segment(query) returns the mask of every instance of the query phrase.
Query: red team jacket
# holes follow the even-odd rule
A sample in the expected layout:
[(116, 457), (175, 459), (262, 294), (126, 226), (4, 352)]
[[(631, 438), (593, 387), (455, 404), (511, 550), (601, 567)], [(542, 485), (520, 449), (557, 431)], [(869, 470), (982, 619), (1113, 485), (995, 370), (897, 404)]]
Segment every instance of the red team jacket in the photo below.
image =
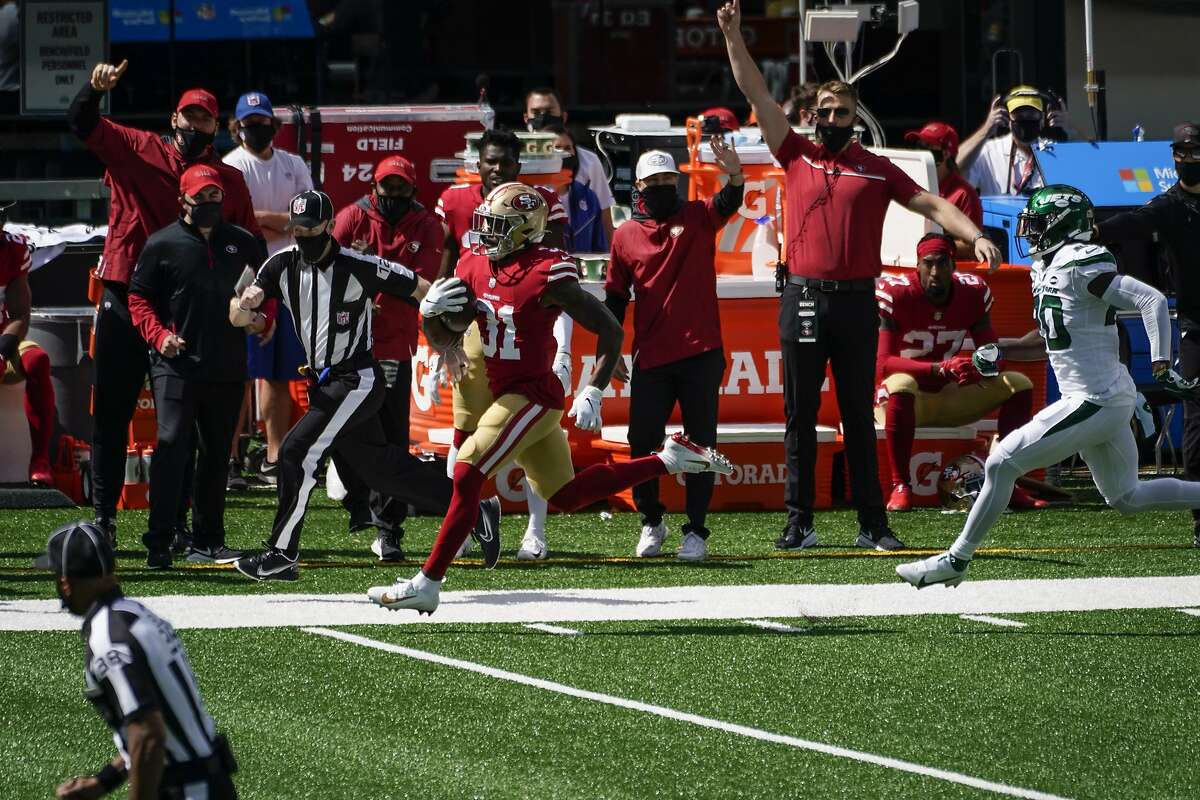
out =
[[(393, 226), (378, 212), (371, 194), (342, 209), (336, 216), (332, 234), (341, 246), (349, 247), (354, 240), (364, 240), (370, 244), (374, 253), (385, 259), (402, 264), (427, 281), (433, 281), (437, 276), (444, 247), (444, 235), (439, 217), (418, 203)], [(418, 314), (416, 306), (392, 296), (381, 294), (375, 300), (380, 309), (372, 318), (373, 349), (377, 359), (411, 360), (417, 348)]]
[(562, 310), (542, 305), (541, 299), (547, 285), (560, 281), (578, 281), (578, 267), (562, 250), (535, 245), (493, 264), (486, 257), (465, 252), (456, 265), (456, 275), (470, 286), (477, 300), (477, 320), (482, 340), (490, 389), (495, 398), (510, 393), (523, 395), (533, 402), (551, 409), (564, 409), (563, 386), (551, 369), (557, 346), (552, 329)]
[(998, 339), (989, 322), (984, 328), (976, 329), (987, 317), (993, 302), (992, 294), (985, 281), (972, 274), (955, 271), (950, 300), (946, 305), (936, 306), (929, 301), (915, 274), (911, 276), (884, 275), (877, 280), (876, 294), (881, 318), (892, 321), (895, 331), (881, 328), (877, 356), (877, 377), (881, 379), (896, 373), (913, 374), (922, 390), (937, 391), (952, 379), (930, 376), (930, 366), (959, 354), (963, 349), (972, 350)]

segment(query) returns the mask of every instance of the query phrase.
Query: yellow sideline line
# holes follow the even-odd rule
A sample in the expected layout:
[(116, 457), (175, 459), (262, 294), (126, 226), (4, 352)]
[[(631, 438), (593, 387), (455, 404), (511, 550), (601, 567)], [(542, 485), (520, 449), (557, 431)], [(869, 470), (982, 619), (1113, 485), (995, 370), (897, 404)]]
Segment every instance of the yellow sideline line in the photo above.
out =
[[(885, 552), (857, 549), (781, 551), (752, 555), (710, 555), (707, 560), (711, 562), (740, 562), (773, 560), (872, 558), (898, 558), (928, 555), (943, 552), (944, 548), (914, 548)], [(1147, 550), (1193, 550), (1191, 544), (1142, 543), (1087, 546), (1004, 547), (981, 548), (976, 554), (984, 556), (1082, 554)], [(670, 554), (651, 557), (607, 556), (599, 557), (552, 557), (544, 561), (525, 561), (507, 560), (503, 562), (505, 567), (529, 568), (547, 568), (559, 565), (616, 565), (643, 564), (657, 562), (674, 563), (675, 559)], [(423, 560), (408, 559), (394, 562), (356, 561), (300, 560), (300, 567), (308, 569), (340, 568), (345, 569), (365, 569), (386, 568), (397, 565), (421, 565)], [(171, 569), (190, 571), (229, 571), (234, 568), (228, 564), (194, 564), (179, 562)], [(19, 573), (45, 571), (29, 566), (0, 566), (0, 572)], [(482, 569), (482, 562), (472, 559), (454, 561), (456, 568)], [(124, 567), (120, 570), (126, 574), (140, 572), (160, 572), (155, 570)]]

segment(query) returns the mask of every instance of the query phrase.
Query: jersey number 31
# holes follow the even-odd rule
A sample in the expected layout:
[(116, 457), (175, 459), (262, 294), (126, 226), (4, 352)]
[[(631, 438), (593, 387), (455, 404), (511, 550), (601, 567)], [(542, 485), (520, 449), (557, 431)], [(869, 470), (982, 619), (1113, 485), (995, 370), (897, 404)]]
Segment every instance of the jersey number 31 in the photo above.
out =
[(497, 309), (486, 300), (478, 299), (477, 303), (484, 308), (486, 315), (486, 330), (481, 331), (481, 336), (484, 355), (489, 358), (496, 357), (498, 352), (499, 358), (503, 360), (519, 360), (522, 356), (515, 344), (516, 334), (514, 316), (514, 308), (510, 305), (505, 305)]

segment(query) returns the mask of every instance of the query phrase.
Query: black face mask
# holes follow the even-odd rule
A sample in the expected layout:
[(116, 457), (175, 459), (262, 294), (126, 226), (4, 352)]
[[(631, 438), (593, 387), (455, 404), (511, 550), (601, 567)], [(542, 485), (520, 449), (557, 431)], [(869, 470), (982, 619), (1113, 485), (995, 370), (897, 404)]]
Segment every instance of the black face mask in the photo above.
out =
[(267, 149), (272, 143), (275, 132), (274, 125), (250, 125), (242, 128), (240, 133), (242, 140), (250, 150), (257, 152), (261, 152)]
[(381, 214), (389, 223), (394, 224), (404, 216), (411, 208), (413, 201), (413, 196), (390, 196), (375, 194), (376, 205)]
[(332, 237), (328, 232), (316, 236), (296, 237), (296, 242), (299, 250), (304, 260), (309, 263), (314, 263), (318, 261), (325, 252), (328, 245)]
[(1176, 167), (1178, 178), (1182, 183), (1190, 186), (1200, 184), (1200, 162), (1176, 162)]
[(216, 202), (209, 202), (197, 203), (190, 208), (189, 213), (192, 224), (199, 228), (213, 228), (222, 220), (222, 202)]
[(815, 127), (818, 138), (823, 146), (831, 153), (837, 153), (844, 147), (849, 140), (853, 132), (853, 128), (849, 126), (843, 127), (828, 123), (818, 122)]
[(543, 113), (537, 113), (530, 118), (529, 122), (529, 126), (532, 131), (540, 131), (552, 126), (562, 125), (564, 122), (564, 117)]
[(676, 187), (669, 185), (657, 185), (646, 187), (640, 194), (643, 206), (649, 216), (657, 220), (662, 220), (672, 215), (678, 207), (679, 202)]
[(195, 129), (185, 130), (176, 128), (174, 132), (176, 144), (185, 160), (193, 160), (199, 158), (213, 144), (215, 133), (206, 133)]
[(570, 172), (574, 176), (578, 173), (579, 161), (577, 154), (573, 154), (569, 156), (563, 156), (562, 161), (562, 167)]
[(1012, 132), (1013, 136), (1016, 140), (1026, 144), (1030, 144), (1037, 140), (1042, 129), (1042, 123), (1040, 119), (1014, 119), (1012, 122)]

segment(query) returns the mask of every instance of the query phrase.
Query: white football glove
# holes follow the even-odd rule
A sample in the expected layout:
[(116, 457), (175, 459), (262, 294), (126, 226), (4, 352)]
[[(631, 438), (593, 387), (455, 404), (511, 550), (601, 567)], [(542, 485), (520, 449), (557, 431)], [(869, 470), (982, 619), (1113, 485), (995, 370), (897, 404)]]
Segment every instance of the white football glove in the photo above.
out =
[(571, 353), (566, 351), (559, 351), (556, 356), (553, 363), (552, 369), (555, 375), (563, 386), (564, 395), (570, 394), (572, 387), (572, 372)]
[(602, 392), (599, 388), (589, 385), (576, 396), (569, 412), (568, 416), (575, 419), (577, 429), (596, 433), (600, 432), (602, 426), (601, 409)]
[(420, 304), (420, 313), (426, 317), (435, 317), (447, 312), (456, 312), (462, 309), (466, 303), (466, 286), (458, 277), (451, 277), (437, 280), (430, 287)]

